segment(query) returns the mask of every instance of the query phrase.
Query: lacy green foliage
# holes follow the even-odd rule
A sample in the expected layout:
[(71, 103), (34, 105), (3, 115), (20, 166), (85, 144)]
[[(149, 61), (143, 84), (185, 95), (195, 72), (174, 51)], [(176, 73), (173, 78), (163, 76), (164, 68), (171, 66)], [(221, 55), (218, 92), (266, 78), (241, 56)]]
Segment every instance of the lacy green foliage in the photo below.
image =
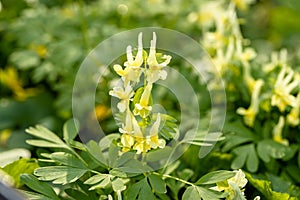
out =
[[(299, 21), (299, 2), (295, 0), (278, 2), (262, 1), (252, 7), (250, 12), (241, 11), (237, 15), (246, 17), (246, 21), (236, 18), (238, 32), (242, 21), (243, 34), (252, 39), (262, 38), (267, 40), (251, 43), (240, 35), (231, 34), (230, 19), (225, 29), (224, 52), (234, 47), (236, 54), (230, 58), (223, 75), (227, 94), (227, 120), (224, 129), (226, 139), (215, 147), (214, 151), (200, 162), (195, 153), (199, 150), (195, 145), (205, 146), (202, 139), (202, 134), (191, 140), (187, 135), (184, 142), (194, 145), (186, 152), (180, 163), (175, 163), (161, 171), (144, 175), (130, 169), (137, 166), (144, 171), (148, 169), (130, 153), (118, 157), (118, 135), (111, 134), (98, 143), (92, 141), (85, 145), (75, 139), (77, 133), (73, 120), (64, 125), (63, 136), (59, 130), (61, 118), (70, 118), (71, 94), (76, 70), (86, 53), (100, 41), (121, 30), (145, 26), (160, 26), (179, 30), (199, 40), (200, 35), (204, 44), (211, 39), (212, 33), (217, 27), (206, 28), (208, 23), (204, 23), (201, 13), (208, 14), (214, 11), (218, 19), (224, 19), (218, 14), (233, 10), (231, 17), (235, 17), (236, 11), (228, 6), (229, 1), (159, 1), (96, 1), (89, 4), (71, 3), (49, 8), (41, 4), (24, 5), (27, 3), (3, 0), (4, 9), (0, 13), (1, 47), (1, 65), (17, 67), (19, 75), (16, 82), (22, 82), (21, 86), (30, 94), (31, 87), (37, 88), (35, 97), (26, 99), (22, 102), (15, 101), (17, 92), (1, 82), (1, 97), (8, 98), (0, 102), (0, 129), (13, 129), (7, 140), (1, 131), (0, 143), (10, 148), (17, 147), (33, 148), (23, 142), (26, 140), (40, 150), (44, 152), (39, 160), (41, 168), (36, 170), (37, 177), (23, 174), (21, 179), (33, 192), (25, 192), (29, 199), (93, 199), (117, 197), (117, 190), (123, 191), (122, 196), (131, 190), (133, 196), (140, 192), (136, 197), (142, 199), (154, 196), (158, 199), (181, 199), (184, 190), (184, 198), (221, 198), (222, 194), (215, 193), (202, 185), (190, 185), (183, 182), (195, 183), (198, 175), (218, 169), (235, 169), (242, 168), (252, 173), (247, 176), (251, 185), (261, 192), (262, 199), (292, 199), (299, 196), (299, 190), (295, 185), (300, 184), (299, 167), (300, 169), (299, 125), (291, 126), (285, 122), (279, 138), (275, 141), (272, 133), (282, 115), (287, 120), (293, 106), (289, 105), (282, 112), (278, 106), (272, 106), (270, 101), (275, 84), (282, 67), (286, 65), (290, 66), (295, 74), (299, 74)], [(187, 64), (174, 56), (174, 65), (183, 75), (188, 77), (193, 87), (197, 88), (200, 101), (200, 110), (209, 113), (210, 101), (206, 86)], [(253, 117), (238, 116), (236, 112), (239, 107), (246, 108), (239, 113), (246, 113), (252, 102), (253, 86), (250, 79), (246, 80), (246, 71), (255, 80), (263, 80), (264, 84), (259, 91), (260, 95), (254, 98), (260, 104), (252, 125)], [(21, 160), (5, 167), (18, 186), (22, 185), (18, 178), (19, 173), (31, 173), (34, 168), (38, 167), (35, 162)], [(160, 102), (172, 116), (180, 116), (173, 104), (176, 100), (165, 91), (157, 89), (157, 93), (164, 101)], [(102, 93), (107, 93), (112, 76), (106, 75), (100, 85), (101, 91), (97, 91), (97, 102), (107, 106), (110, 99)], [(170, 153), (170, 149), (166, 148), (161, 151), (150, 152), (145, 159), (149, 161), (158, 161)], [(40, 139), (33, 139), (23, 131), (28, 125), (42, 123), (56, 132), (60, 137), (40, 126), (28, 130)], [(167, 126), (159, 133), (166, 139), (173, 137), (172, 131), (175, 127), (172, 120), (166, 121)], [(247, 54), (238, 53), (254, 53), (248, 48), (255, 47), (257, 57), (249, 61), (249, 72), (242, 66)], [(102, 127), (114, 133), (117, 126), (109, 118)], [(259, 179), (253, 178), (252, 174), (265, 174), (266, 172), (281, 178), (279, 179), (263, 176)], [(57, 195), (52, 191), (54, 187), (49, 181), (53, 181), (63, 185)], [(217, 54), (217, 48), (207, 46), (207, 50), (214, 59)], [(218, 4), (217, 9), (204, 9), (210, 2)], [(288, 50), (272, 53), (272, 47), (277, 50), (283, 46)], [(289, 93), (296, 98), (299, 86)], [(241, 52), (235, 47), (241, 38)], [(273, 71), (266, 73), (263, 69), (273, 67)], [(202, 129), (206, 130), (208, 124), (201, 122)], [(247, 1), (234, 0), (233, 2), (242, 4)], [(39, 181), (38, 177), (49, 182)], [(210, 117), (201, 118), (203, 122)], [(289, 145), (279, 143), (288, 141)], [(56, 151), (50, 154), (49, 149)], [(162, 187), (157, 188), (154, 182)], [(168, 174), (174, 178), (163, 176)]]
[(224, 132), (229, 134), (226, 135), (227, 140), (222, 149), (224, 153), (230, 151), (236, 155), (236, 157), (232, 162), (231, 167), (234, 169), (238, 169), (244, 166), (251, 172), (257, 172), (260, 160), (267, 164), (272, 160), (277, 159), (281, 159), (287, 161), (293, 158), (297, 151), (297, 146), (295, 145), (288, 146), (281, 144), (269, 139), (265, 139), (260, 137), (260, 135), (254, 135), (250, 130), (243, 126), (241, 124), (239, 121), (234, 121), (236, 122), (228, 123), (224, 128)]
[[(236, 172), (226, 171), (216, 171), (206, 174), (194, 183), (189, 181), (193, 175), (193, 171), (189, 169), (179, 170), (180, 162), (178, 161), (166, 166), (162, 170), (155, 171), (145, 162), (135, 158), (137, 154), (130, 152), (124, 152), (120, 157), (121, 147), (117, 145), (120, 138), (119, 134), (114, 134), (106, 136), (98, 143), (91, 141), (85, 145), (78, 142), (73, 145), (77, 133), (74, 120), (70, 120), (65, 123), (63, 130), (65, 142), (49, 130), (42, 126), (38, 126), (27, 129), (28, 133), (38, 138), (27, 141), (35, 146), (60, 150), (52, 153), (42, 153), (39, 161), (42, 167), (35, 167), (33, 174), (36, 176), (25, 174), (21, 176), (21, 181), (32, 190), (22, 192), (29, 198), (43, 199), (61, 199), (65, 194), (75, 199), (79, 199), (86, 194), (93, 196), (114, 196), (119, 198), (123, 195), (125, 199), (181, 199), (179, 191), (184, 190), (183, 199), (191, 198), (200, 199), (221, 199), (227, 196), (227, 192), (220, 192), (209, 189), (216, 184), (236, 176)], [(50, 182), (61, 186), (58, 192), (54, 193), (53, 186)], [(22, 170), (22, 173), (31, 172)]]

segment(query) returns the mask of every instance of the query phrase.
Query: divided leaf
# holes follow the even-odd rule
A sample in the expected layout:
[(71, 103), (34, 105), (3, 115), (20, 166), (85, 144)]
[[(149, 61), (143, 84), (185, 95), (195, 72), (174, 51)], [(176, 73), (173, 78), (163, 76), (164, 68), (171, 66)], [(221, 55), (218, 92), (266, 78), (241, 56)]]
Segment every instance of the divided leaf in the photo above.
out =
[(71, 154), (63, 152), (55, 152), (50, 155), (50, 158), (54, 161), (64, 165), (73, 167), (77, 168), (86, 169), (86, 167), (82, 162), (81, 160)]
[(99, 146), (95, 141), (91, 140), (87, 145), (87, 149), (90, 155), (98, 161), (100, 165), (101, 164), (106, 166), (108, 165), (107, 160), (104, 156), (102, 152), (102, 150)]
[(189, 186), (185, 191), (183, 195), (182, 200), (199, 200), (203, 199), (204, 200), (219, 199), (223, 198), (227, 195), (224, 193), (222, 193), (208, 189), (202, 187), (196, 186)]
[(165, 193), (167, 192), (166, 188), (166, 184), (163, 179), (160, 176), (152, 174), (148, 176), (149, 181), (151, 185), (151, 186), (155, 192), (160, 193)]
[(235, 176), (236, 174), (236, 172), (230, 171), (221, 170), (217, 171), (214, 171), (207, 174), (203, 176), (194, 184), (199, 185), (211, 184), (223, 181), (231, 178)]
[[(44, 195), (50, 199), (55, 200), (59, 200), (58, 196), (56, 194), (53, 189), (48, 183), (39, 181), (35, 176), (28, 174), (22, 174), (20, 178), (23, 183), (33, 190)], [(37, 196), (39, 196), (38, 194)]]
[(90, 190), (94, 190), (100, 188), (104, 188), (110, 184), (111, 182), (111, 178), (112, 178), (114, 177), (109, 174), (99, 174), (95, 175), (91, 177), (87, 180), (83, 183), (85, 184), (92, 185), (94, 185), (88, 189)]
[(64, 124), (63, 129), (63, 137), (66, 142), (69, 143), (69, 141), (74, 140), (77, 135), (78, 131), (77, 132), (76, 124), (78, 127), (78, 121), (77, 121), (74, 119), (70, 119)]
[(279, 159), (289, 158), (293, 156), (296, 152), (296, 149), (294, 149), (290, 147), (276, 142), (272, 140), (262, 140), (264, 141), (260, 141), (257, 146), (257, 152), (259, 157), (265, 162), (269, 162), (270, 160), (270, 158)]
[(147, 180), (147, 178), (145, 178), (140, 181), (136, 183), (130, 187), (128, 189), (126, 192), (126, 199), (129, 200), (135, 199), (140, 200), (156, 200), (156, 198), (153, 193), (152, 194), (151, 188)]
[(231, 165), (231, 168), (234, 169), (239, 169), (243, 167), (246, 162), (246, 164), (247, 169), (251, 172), (256, 172), (258, 168), (259, 162), (254, 145), (255, 144), (249, 144), (242, 146), (238, 147), (233, 150), (233, 153), (236, 154), (236, 158), (233, 161)]
[(54, 133), (48, 129), (40, 125), (36, 125), (36, 127), (31, 127), (25, 130), (28, 133), (34, 136), (53, 143), (58, 144), (64, 145), (64, 142)]
[(34, 171), (34, 175), (38, 176), (39, 178), (37, 179), (44, 181), (53, 181), (54, 184), (63, 184), (63, 185), (74, 182), (83, 176), (88, 170), (86, 169), (75, 168), (67, 166), (48, 166), (50, 167), (45, 167), (39, 168)]

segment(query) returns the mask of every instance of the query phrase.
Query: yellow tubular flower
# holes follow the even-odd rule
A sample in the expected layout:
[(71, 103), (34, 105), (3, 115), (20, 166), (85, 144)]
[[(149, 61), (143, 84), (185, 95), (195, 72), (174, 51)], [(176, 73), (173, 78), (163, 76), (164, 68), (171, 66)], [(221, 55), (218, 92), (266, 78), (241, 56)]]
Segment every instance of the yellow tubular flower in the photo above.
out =
[(143, 61), (143, 50), (142, 37), (142, 33), (139, 33), (138, 38), (138, 51), (136, 56), (135, 59), (133, 58), (132, 51), (132, 47), (129, 45), (127, 48), (127, 62), (126, 62), (123, 64), (127, 67), (131, 67), (138, 68), (142, 65)]
[(119, 132), (125, 134), (133, 134), (134, 132), (133, 130), (132, 117), (131, 113), (128, 109), (126, 113), (125, 123), (122, 124), (122, 128), (119, 128)]
[(246, 177), (242, 170), (240, 168), (237, 172), (236, 170), (236, 175), (233, 177), (229, 179), (228, 180), (229, 183), (234, 183), (240, 188), (244, 188), (246, 185), (248, 181), (245, 177)]
[(120, 112), (125, 112), (125, 111), (128, 106), (130, 98), (134, 95), (134, 90), (133, 92), (132, 88), (128, 82), (127, 85), (125, 88), (119, 87), (114, 87), (113, 90), (109, 91), (109, 95), (119, 98), (121, 100), (117, 105), (118, 108)]
[(300, 110), (300, 93), (299, 91), (297, 97), (296, 101), (296, 105), (295, 105), (287, 116), (287, 120), (288, 124), (289, 124), (293, 126), (298, 126), (296, 125), (300, 124), (300, 118), (299, 120)]
[(136, 142), (134, 146), (133, 145), (133, 149), (137, 151), (136, 153), (139, 154), (149, 152), (147, 151), (151, 150), (151, 146), (150, 145), (147, 141), (146, 138), (142, 137), (138, 137), (137, 139), (136, 137)]
[(148, 84), (145, 88), (141, 97), (140, 102), (135, 104), (135, 107), (133, 111), (134, 115), (139, 115), (143, 118), (147, 117), (152, 109), (152, 108), (153, 107), (148, 105), (152, 89), (152, 84)]
[(153, 83), (160, 79), (165, 80), (167, 75), (167, 72), (163, 70), (162, 69), (162, 68), (167, 66), (169, 63), (171, 59), (171, 56), (167, 55), (163, 55), (162, 58), (164, 61), (160, 63), (159, 64), (156, 58), (156, 35), (154, 31), (153, 33), (153, 38), (150, 43), (150, 50), (149, 55), (147, 59), (147, 64), (149, 65), (149, 69), (146, 71), (146, 75), (148, 83), (152, 84)]
[(121, 144), (123, 148), (122, 151), (124, 152), (128, 151), (132, 148), (135, 149), (133, 145), (134, 145), (136, 141), (137, 143), (143, 139), (144, 139), (142, 132), (135, 118), (132, 114), (130, 110), (128, 109), (126, 113), (126, 117), (125, 122), (119, 130), (120, 133), (122, 133), (121, 140)]
[(220, 192), (223, 191), (224, 191), (228, 193), (228, 196), (225, 198), (229, 200), (233, 199), (237, 199), (236, 194), (236, 190), (242, 190), (246, 185), (248, 181), (245, 177), (245, 175), (241, 169), (235, 171), (236, 173), (237, 174), (233, 177), (227, 180), (220, 182), (217, 183), (217, 186), (209, 188)]
[(273, 71), (276, 67), (280, 67), (283, 68), (287, 67), (287, 53), (288, 53), (286, 49), (281, 49), (280, 52), (272, 52), (271, 57), (271, 62), (265, 65), (263, 70), (268, 73), (268, 72)]
[(18, 73), (16, 69), (12, 67), (8, 67), (7, 69), (0, 69), (0, 83), (1, 83), (7, 86), (15, 95), (18, 100), (24, 100), (31, 96), (33, 96), (36, 94), (37, 90), (33, 88), (25, 89), (23, 88), (22, 83), (18, 76)]
[(155, 122), (151, 128), (150, 131), (149, 141), (151, 148), (156, 149), (157, 147), (162, 148), (164, 148), (166, 143), (164, 139), (159, 139), (158, 137), (159, 127), (161, 120), (160, 113), (158, 113), (157, 118)]
[(138, 40), (138, 51), (136, 56), (135, 59), (133, 58), (132, 51), (132, 47), (130, 46), (127, 47), (127, 60), (124, 64), (125, 68), (123, 69), (121, 65), (114, 65), (113, 67), (117, 74), (121, 76), (124, 82), (124, 85), (126, 85), (131, 81), (136, 82), (134, 83), (139, 82), (140, 77), (142, 70), (140, 67), (142, 65), (143, 61), (143, 50), (142, 37), (142, 33), (139, 33)]
[(299, 86), (299, 81), (295, 79), (292, 81), (294, 74), (294, 73), (290, 68), (288, 73), (287, 68), (283, 68), (280, 72), (275, 83), (274, 89), (274, 93), (271, 98), (271, 105), (273, 106), (277, 106), (282, 113), (288, 105), (289, 106), (295, 107), (296, 105), (296, 98), (292, 95), (289, 93), (298, 86)]
[(253, 92), (251, 98), (251, 103), (248, 109), (243, 108), (241, 107), (237, 109), (237, 113), (244, 116), (244, 121), (248, 126), (252, 127), (254, 123), (257, 112), (258, 114), (259, 108), (259, 95), (261, 88), (263, 85), (263, 81), (261, 80), (257, 80), (255, 83)]
[(124, 152), (130, 151), (131, 148), (134, 144), (134, 137), (132, 135), (128, 134), (122, 134), (121, 138), (122, 150)]
[(282, 136), (282, 132), (284, 125), (284, 123), (285, 121), (283, 116), (280, 116), (278, 123), (273, 129), (273, 140), (279, 143), (286, 145), (290, 144), (289, 143), (287, 139), (283, 139)]

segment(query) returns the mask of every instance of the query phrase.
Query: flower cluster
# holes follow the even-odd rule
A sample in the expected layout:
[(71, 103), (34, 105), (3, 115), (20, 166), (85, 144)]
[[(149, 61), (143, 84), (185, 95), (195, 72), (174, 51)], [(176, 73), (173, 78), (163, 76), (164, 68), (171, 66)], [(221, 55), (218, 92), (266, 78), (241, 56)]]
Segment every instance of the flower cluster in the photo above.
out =
[[(159, 137), (160, 126), (162, 123), (162, 118), (160, 113), (152, 113), (152, 98), (151, 94), (154, 83), (160, 79), (163, 80), (167, 78), (167, 73), (164, 69), (169, 63), (172, 57), (168, 55), (161, 55), (156, 53), (156, 35), (153, 31), (153, 38), (150, 43), (150, 48), (149, 55), (143, 50), (142, 37), (142, 32), (138, 36), (138, 47), (136, 55), (133, 56), (131, 45), (127, 47), (127, 60), (124, 64), (124, 67), (118, 64), (113, 66), (115, 72), (121, 77), (123, 85), (121, 86), (115, 87), (108, 93), (112, 96), (116, 97), (120, 100), (117, 105), (119, 112), (124, 115), (124, 118), (118, 131), (122, 134), (120, 143), (123, 152), (135, 150), (137, 154), (148, 152), (150, 149), (164, 148), (166, 143), (164, 139)], [(135, 89), (142, 78), (144, 83), (142, 87)], [(130, 104), (132, 103), (133, 110), (131, 110)], [(158, 59), (163, 61), (158, 63)]]
[[(245, 200), (243, 189), (246, 185), (248, 181), (244, 173), (241, 169), (235, 171), (236, 173), (237, 174), (233, 177), (227, 180), (220, 182), (217, 183), (217, 186), (210, 188), (217, 191), (224, 191), (228, 193), (228, 196), (225, 198), (228, 200), (234, 199), (238, 199)], [(257, 196), (253, 199), (255, 200), (259, 200), (260, 198), (261, 197)]]
[[(210, 1), (202, 6), (207, 12), (191, 13), (188, 18), (192, 22), (198, 21), (204, 29), (203, 36), (203, 44), (208, 51), (211, 57), (213, 62), (220, 73), (225, 84), (228, 94), (233, 101), (243, 99), (248, 101), (249, 108), (238, 107), (236, 112), (243, 117), (245, 124), (250, 127), (254, 126), (258, 114), (263, 111), (270, 112), (276, 112), (275, 117), (271, 120), (277, 125), (273, 127), (273, 140), (287, 145), (288, 141), (283, 138), (283, 131), (285, 125), (296, 127), (300, 124), (300, 73), (293, 68), (288, 63), (287, 54), (287, 50), (283, 49), (278, 52), (272, 52), (270, 61), (264, 62), (255, 59), (257, 55), (256, 51), (250, 47), (250, 41), (244, 38), (240, 29), (240, 24), (241, 20), (237, 17), (236, 8), (245, 9), (254, 1), (250, 0), (231, 0), (228, 6), (226, 7), (225, 1)], [(213, 80), (209, 83), (213, 87), (216, 85)]]

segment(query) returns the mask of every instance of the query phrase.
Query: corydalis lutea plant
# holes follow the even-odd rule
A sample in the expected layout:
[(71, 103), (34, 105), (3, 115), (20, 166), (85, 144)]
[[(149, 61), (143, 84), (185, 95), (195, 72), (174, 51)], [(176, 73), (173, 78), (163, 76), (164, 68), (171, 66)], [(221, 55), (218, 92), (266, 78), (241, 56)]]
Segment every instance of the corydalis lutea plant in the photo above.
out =
[[(138, 40), (138, 51), (134, 58), (131, 45), (127, 47), (127, 60), (124, 64), (124, 68), (120, 65), (117, 64), (113, 67), (115, 71), (122, 79), (122, 86), (115, 87), (108, 93), (112, 96), (116, 97), (120, 100), (117, 106), (120, 113), (125, 115), (125, 116), (118, 131), (122, 134), (120, 144), (124, 153), (131, 150), (135, 150), (137, 154), (145, 153), (152, 149), (163, 148), (165, 147), (166, 143), (165, 139), (160, 136), (159, 132), (162, 119), (161, 113), (153, 113), (151, 91), (152, 93), (153, 84), (160, 79), (163, 80), (167, 78), (167, 73), (163, 68), (167, 66), (171, 60), (171, 56), (158, 54), (156, 52), (156, 33), (153, 31), (153, 37), (150, 43), (149, 55), (143, 51), (142, 37), (142, 33), (139, 33)], [(134, 88), (140, 81), (143, 74), (144, 82), (143, 86), (134, 91)], [(130, 103), (133, 103), (133, 110), (130, 109)], [(158, 62), (158, 60), (162, 60), (162, 62)]]
[[(43, 126), (30, 127), (25, 131), (38, 139), (30, 139), (26, 142), (33, 146), (48, 148), (54, 148), (56, 152), (41, 153), (40, 163), (44, 163), (39, 167), (35, 168), (33, 175), (25, 174), (21, 176), (21, 181), (33, 191), (23, 191), (29, 199), (116, 199), (120, 200), (147, 199), (151, 200), (162, 199), (180, 199), (187, 200), (192, 199), (245, 199), (242, 191), (247, 181), (242, 171), (227, 171), (223, 170), (210, 172), (194, 182), (190, 180), (194, 172), (189, 169), (181, 169), (180, 161), (169, 162), (161, 169), (154, 169), (151, 160), (154, 162), (164, 160), (167, 153), (156, 153), (161, 150), (167, 150), (166, 141), (172, 138), (172, 134), (164, 131), (164, 127), (173, 119), (165, 114), (153, 112), (151, 94), (153, 84), (160, 79), (165, 79), (167, 74), (163, 69), (170, 61), (171, 57), (163, 55), (159, 57), (156, 53), (156, 36), (154, 32), (148, 57), (144, 55), (142, 45), (142, 34), (139, 34), (139, 46), (137, 54), (133, 57), (131, 47), (127, 47), (127, 60), (124, 64), (124, 68), (118, 64), (114, 66), (115, 71), (122, 77), (122, 85), (111, 90), (110, 94), (120, 99), (117, 105), (118, 110), (124, 117), (119, 130), (121, 134), (110, 134), (102, 138), (99, 142), (93, 141), (83, 144), (75, 140), (78, 133), (77, 129), (78, 125), (76, 120), (69, 120), (63, 127), (63, 140)], [(191, 138), (186, 138), (186, 143), (200, 146), (204, 143), (193, 143), (194, 139), (203, 141), (202, 135)], [(141, 78), (143, 73), (144, 86), (134, 90)], [(153, 153), (151, 159), (139, 159), (142, 152), (145, 157)], [(53, 186), (46, 181), (50, 181), (56, 185), (60, 185), (54, 193)], [(163, 119), (166, 123), (160, 129)], [(156, 60), (164, 60), (159, 62)]]

